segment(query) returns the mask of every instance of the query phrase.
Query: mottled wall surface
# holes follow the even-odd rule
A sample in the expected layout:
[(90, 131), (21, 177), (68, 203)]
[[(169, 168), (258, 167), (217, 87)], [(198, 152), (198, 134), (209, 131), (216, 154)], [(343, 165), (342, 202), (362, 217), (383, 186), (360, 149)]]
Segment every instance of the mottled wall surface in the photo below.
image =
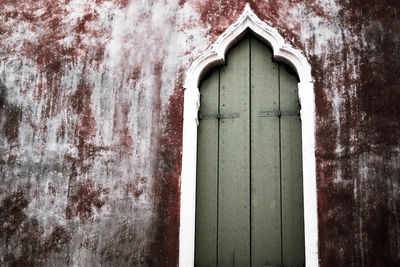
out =
[[(246, 1), (210, 0), (179, 1), (123, 0), (0, 0), (0, 266), (176, 266), (178, 261), (179, 195), (182, 132), (183, 80), (190, 63), (210, 46), (215, 39), (241, 14)], [(330, 0), (248, 1), (258, 16), (281, 33), (289, 43), (303, 52), (310, 62), (315, 80), (318, 202), (320, 266), (400, 266), (400, 191), (400, 2), (396, 0)]]

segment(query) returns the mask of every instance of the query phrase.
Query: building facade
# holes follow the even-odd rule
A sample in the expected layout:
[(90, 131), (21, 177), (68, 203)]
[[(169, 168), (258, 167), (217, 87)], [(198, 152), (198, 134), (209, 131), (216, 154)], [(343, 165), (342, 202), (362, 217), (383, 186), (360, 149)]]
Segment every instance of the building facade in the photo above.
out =
[(4, 0), (0, 5), (0, 266), (179, 266), (181, 220), (181, 201), (184, 100), (188, 72), (197, 59), (212, 49), (214, 43), (241, 17), (247, 5), (261, 22), (277, 31), (285, 43), (303, 56), (310, 67), (314, 95), (315, 113), (314, 122), (316, 201), (318, 262), (320, 266), (398, 266), (400, 262), (399, 216), (400, 148), (400, 2), (392, 0), (378, 1), (295, 1), (220, 1), (200, 0), (188, 1), (114, 0), (18, 1)]

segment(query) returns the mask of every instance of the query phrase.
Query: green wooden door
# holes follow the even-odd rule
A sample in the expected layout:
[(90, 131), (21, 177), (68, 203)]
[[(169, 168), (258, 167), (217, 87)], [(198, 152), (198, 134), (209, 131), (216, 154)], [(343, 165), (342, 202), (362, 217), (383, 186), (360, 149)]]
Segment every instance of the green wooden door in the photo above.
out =
[(214, 69), (203, 81), (200, 88), (201, 102), (199, 118), (196, 205), (196, 237), (195, 266), (303, 266), (305, 262), (304, 255), (303, 203), (301, 143), (301, 125), (298, 113), (297, 77), (284, 65), (273, 61), (272, 51), (257, 39), (251, 36), (246, 36), (228, 52), (226, 65)]

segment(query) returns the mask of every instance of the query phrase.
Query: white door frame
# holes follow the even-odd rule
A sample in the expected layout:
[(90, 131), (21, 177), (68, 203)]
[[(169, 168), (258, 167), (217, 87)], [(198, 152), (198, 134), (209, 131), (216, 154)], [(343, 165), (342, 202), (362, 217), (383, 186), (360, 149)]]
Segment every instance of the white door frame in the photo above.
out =
[(311, 68), (306, 58), (297, 50), (287, 44), (278, 31), (260, 20), (247, 4), (241, 16), (221, 35), (210, 49), (193, 62), (187, 73), (185, 81), (183, 127), (183, 137), (180, 210), (179, 267), (190, 267), (194, 265), (195, 228), (196, 174), (197, 139), (198, 113), (200, 96), (198, 87), (203, 74), (215, 66), (224, 63), (225, 55), (229, 48), (241, 38), (249, 29), (262, 40), (272, 47), (274, 58), (279, 61), (285, 62), (294, 68), (298, 75), (300, 80), (298, 84), (299, 99), (301, 104), (302, 140), (303, 172), (304, 220), (306, 266), (318, 266), (318, 229), (317, 206), (316, 171), (315, 148), (315, 104), (313, 82), (311, 74)]

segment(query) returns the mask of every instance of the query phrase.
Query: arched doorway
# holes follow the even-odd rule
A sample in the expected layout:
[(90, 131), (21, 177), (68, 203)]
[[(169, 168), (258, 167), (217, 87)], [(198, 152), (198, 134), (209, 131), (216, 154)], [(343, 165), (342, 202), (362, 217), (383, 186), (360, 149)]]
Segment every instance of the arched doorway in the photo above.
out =
[(179, 267), (189, 267), (194, 265), (195, 247), (196, 174), (198, 111), (200, 104), (199, 83), (205, 73), (213, 67), (222, 64), (225, 60), (225, 55), (228, 49), (238, 41), (249, 29), (264, 42), (272, 47), (274, 59), (287, 63), (295, 70), (299, 78), (298, 91), (301, 107), (300, 113), (302, 134), (303, 187), (304, 211), (305, 257), (306, 266), (318, 266), (318, 231), (315, 144), (315, 105), (313, 81), (311, 74), (311, 67), (306, 59), (299, 50), (294, 49), (291, 45), (286, 42), (276, 29), (271, 27), (261, 20), (257, 16), (251, 9), (248, 3), (241, 16), (220, 35), (213, 45), (195, 60), (190, 66), (186, 74), (184, 85), (185, 90), (184, 95), (183, 130), (182, 158), (180, 215), (179, 248)]
[(273, 61), (273, 53), (267, 46), (252, 35), (247, 35), (228, 52), (225, 65), (213, 69), (200, 85), (200, 103), (197, 158), (195, 266), (301, 266), (305, 265), (304, 248), (303, 197), (301, 129), (298, 95), (297, 76), (287, 65)]

